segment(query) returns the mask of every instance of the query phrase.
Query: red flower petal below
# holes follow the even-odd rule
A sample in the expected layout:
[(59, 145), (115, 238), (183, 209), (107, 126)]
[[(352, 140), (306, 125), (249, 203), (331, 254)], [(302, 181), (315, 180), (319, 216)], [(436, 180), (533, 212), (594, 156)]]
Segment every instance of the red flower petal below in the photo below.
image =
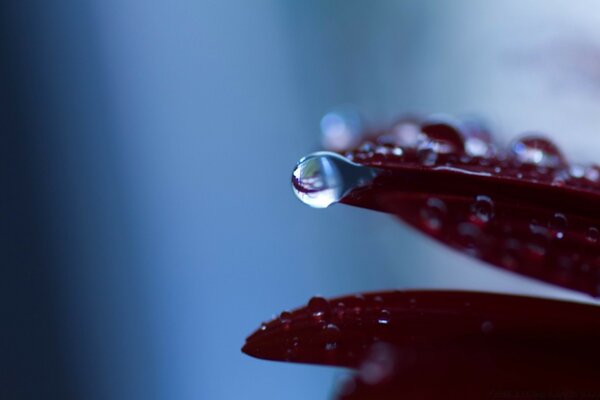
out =
[(340, 398), (431, 398), (443, 396), (447, 398), (481, 398), (486, 395), (514, 392), (560, 393), (600, 393), (600, 345), (600, 308), (591, 305), (519, 296), (471, 292), (445, 291), (407, 291), (374, 293), (333, 299), (313, 298), (305, 307), (289, 312), (266, 324), (248, 338), (243, 350), (246, 354), (265, 359), (341, 366), (358, 369), (358, 374), (340, 390)]

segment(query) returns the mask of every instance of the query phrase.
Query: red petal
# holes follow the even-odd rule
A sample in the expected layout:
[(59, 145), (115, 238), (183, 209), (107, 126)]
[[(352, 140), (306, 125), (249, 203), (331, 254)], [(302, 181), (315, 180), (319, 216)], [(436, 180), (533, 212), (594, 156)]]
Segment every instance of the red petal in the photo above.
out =
[[(412, 398), (431, 398), (446, 391), (480, 393), (494, 389), (527, 390), (600, 390), (600, 345), (600, 308), (591, 305), (519, 296), (471, 292), (445, 291), (410, 291), (373, 293), (330, 300), (314, 299), (308, 305), (269, 322), (249, 337), (243, 349), (246, 354), (265, 359), (341, 366), (359, 369), (355, 390), (346, 394), (350, 398), (392, 398), (387, 396), (403, 394)], [(388, 347), (377, 350), (382, 344)]]
[[(478, 138), (480, 156), (469, 156), (463, 148), (474, 134), (471, 130), (460, 133), (449, 125), (428, 122), (421, 128), (428, 133), (419, 145), (404, 146), (400, 152), (391, 142), (389, 131), (372, 137), (347, 156), (364, 165), (379, 168), (383, 171), (369, 186), (354, 190), (341, 201), (344, 203), (391, 213), (433, 239), (501, 268), (595, 296), (600, 294), (600, 170), (593, 166), (586, 168), (569, 166), (553, 144), (537, 136), (522, 139), (513, 146), (514, 152), (500, 150)], [(461, 145), (461, 136), (465, 144)]]

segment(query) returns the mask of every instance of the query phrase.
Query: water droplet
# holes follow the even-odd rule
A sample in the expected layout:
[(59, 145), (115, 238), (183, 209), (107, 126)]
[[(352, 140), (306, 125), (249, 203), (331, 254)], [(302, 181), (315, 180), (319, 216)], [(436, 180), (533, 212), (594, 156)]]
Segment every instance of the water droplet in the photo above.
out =
[(457, 229), (459, 244), (472, 254), (476, 253), (477, 245), (481, 239), (481, 232), (480, 228), (476, 225), (471, 223), (466, 222), (458, 225)]
[(466, 138), (464, 146), (467, 154), (473, 157), (482, 157), (488, 154), (489, 150), (489, 147), (487, 143), (481, 139), (474, 137)]
[(433, 115), (421, 124), (421, 131), (424, 137), (424, 141), (419, 146), (420, 149), (430, 149), (439, 154), (460, 153), (464, 152), (464, 143), (461, 131), (460, 121), (445, 115)]
[(380, 312), (377, 320), (379, 324), (384, 325), (386, 325), (390, 323), (391, 315), (390, 311), (385, 309), (384, 309), (380, 311)]
[(343, 151), (348, 149), (354, 147), (360, 138), (363, 127), (362, 119), (359, 113), (354, 109), (350, 107), (340, 107), (329, 112), (322, 117), (320, 124), (322, 136), (322, 142), (324, 147), (329, 150), (336, 151)]
[(285, 330), (289, 330), (292, 320), (292, 315), (289, 311), (284, 311), (280, 314), (279, 318), (280, 322)]
[(490, 321), (484, 321), (481, 326), (481, 331), (485, 334), (491, 333), (494, 329), (494, 326), (492, 322)]
[(420, 162), (425, 166), (432, 166), (436, 164), (438, 153), (436, 152), (430, 148), (420, 148), (417, 152), (418, 157)]
[(599, 238), (600, 238), (600, 232), (598, 228), (591, 226), (593, 227), (589, 227), (586, 236), (587, 240), (592, 243), (597, 243)]
[(494, 213), (494, 205), (492, 200), (490, 197), (483, 195), (478, 195), (475, 202), (471, 208), (472, 214), (476, 222), (487, 223), (493, 217)]
[(336, 349), (337, 349), (337, 342), (329, 342), (325, 343), (325, 350), (328, 351), (332, 351)]
[(559, 170), (554, 174), (553, 179), (551, 184), (555, 186), (564, 186), (571, 176), (569, 172), (565, 170)]
[(586, 179), (592, 182), (598, 182), (600, 179), (600, 167), (596, 166), (597, 165), (593, 165), (586, 168), (584, 175)]
[(294, 192), (301, 201), (314, 208), (325, 208), (341, 200), (352, 189), (366, 185), (371, 182), (378, 172), (376, 169), (363, 166), (352, 162), (338, 154), (330, 152), (318, 152), (302, 158), (298, 163), (292, 174), (292, 184)]
[(583, 166), (579, 165), (571, 165), (569, 168), (569, 173), (571, 177), (578, 179), (583, 178), (585, 174), (585, 169)]
[(568, 222), (566, 216), (561, 213), (555, 213), (548, 223), (549, 228), (553, 231), (556, 238), (561, 240), (564, 236), (564, 232), (568, 226)]
[(310, 299), (308, 303), (308, 307), (314, 317), (320, 320), (324, 319), (329, 310), (329, 302), (324, 298), (319, 296), (315, 296)]
[(338, 334), (340, 331), (339, 327), (336, 325), (332, 323), (328, 323), (324, 328), (325, 331), (330, 334)]
[(262, 331), (266, 331), (267, 329), (267, 325), (264, 323), (262, 323), (260, 327), (261, 332)]
[(339, 338), (341, 332), (338, 326), (332, 323), (329, 323), (323, 327), (322, 337), (325, 341), (325, 349), (329, 351), (337, 349), (337, 342)]
[(494, 172), (498, 174), (502, 172), (502, 168), (497, 166), (494, 168)]
[(417, 123), (410, 121), (400, 121), (393, 126), (390, 131), (391, 133), (388, 135), (381, 136), (382, 142), (408, 148), (416, 148), (422, 139), (419, 125)]
[(420, 216), (423, 224), (425, 228), (431, 231), (437, 232), (441, 229), (447, 213), (447, 209), (445, 203), (441, 200), (437, 198), (429, 198), (426, 202), (425, 206), (420, 210)]
[(375, 385), (387, 379), (393, 372), (395, 368), (397, 360), (396, 350), (391, 345), (380, 342), (372, 344), (367, 356), (360, 366), (358, 374), (361, 380), (367, 384), (371, 385)]
[(530, 164), (548, 167), (557, 167), (565, 164), (564, 158), (556, 146), (556, 145), (545, 138), (537, 136), (526, 136), (514, 142), (511, 147), (511, 151), (520, 162)]

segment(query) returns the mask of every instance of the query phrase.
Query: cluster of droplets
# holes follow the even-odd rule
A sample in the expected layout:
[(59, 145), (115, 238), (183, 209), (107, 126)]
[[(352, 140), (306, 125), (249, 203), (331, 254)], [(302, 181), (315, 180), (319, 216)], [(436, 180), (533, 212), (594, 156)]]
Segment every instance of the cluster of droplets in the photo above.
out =
[[(472, 119), (460, 120), (447, 115), (433, 115), (427, 118), (405, 118), (396, 123), (389, 129), (374, 135), (363, 135), (364, 124), (356, 111), (347, 107), (332, 111), (324, 116), (321, 122), (324, 147), (335, 152), (321, 152), (312, 154), (300, 160), (293, 172), (293, 187), (298, 198), (312, 207), (323, 208), (339, 201), (352, 190), (369, 184), (377, 173), (373, 168), (393, 168), (397, 166), (450, 167), (455, 171), (459, 171), (551, 184), (555, 186), (570, 186), (583, 189), (598, 190), (600, 185), (600, 166), (569, 165), (556, 145), (540, 134), (527, 134), (513, 141), (505, 152), (494, 144), (487, 128), (479, 121)], [(361, 171), (360, 166), (371, 168)]]
[(392, 168), (398, 165), (413, 165), (425, 167), (450, 167), (455, 171), (474, 172), (516, 179), (525, 179), (530, 181), (549, 182), (556, 186), (569, 185), (584, 188), (600, 185), (600, 166), (568, 165), (555, 144), (538, 135), (526, 135), (512, 142), (508, 152), (500, 151), (493, 143), (487, 129), (483, 124), (473, 120), (460, 120), (444, 115), (434, 115), (426, 119), (408, 118), (397, 122), (388, 131), (374, 135), (368, 135), (361, 139), (363, 124), (356, 111), (344, 109), (333, 111), (325, 115), (321, 123), (325, 147), (330, 151), (314, 153), (300, 160), (293, 171), (292, 180), (294, 191), (299, 199), (314, 208), (324, 208), (339, 201), (352, 190), (369, 184), (378, 173), (377, 168)]
[[(355, 189), (372, 185), (377, 189), (380, 176), (393, 177), (394, 171), (441, 171), (502, 179), (505, 185), (517, 180), (541, 189), (555, 187), (600, 193), (600, 166), (569, 164), (556, 145), (538, 134), (528, 134), (516, 139), (505, 150), (496, 146), (484, 125), (474, 120), (460, 120), (442, 115), (435, 115), (426, 119), (406, 118), (396, 123), (388, 130), (372, 135), (357, 136), (358, 123), (354, 116), (338, 112), (327, 117), (323, 122), (324, 131), (338, 130), (352, 136), (347, 146), (329, 147), (341, 153), (320, 152), (301, 159), (293, 173), (292, 181), (295, 193), (301, 200), (312, 207), (323, 208), (342, 200)], [(401, 209), (396, 213), (401, 217), (412, 221), (422, 230), (472, 255), (510, 269), (534, 270), (536, 265), (567, 266), (578, 265), (582, 270), (587, 268), (593, 272), (599, 262), (591, 262), (589, 252), (581, 256), (575, 248), (572, 255), (563, 254), (572, 235), (590, 246), (600, 242), (600, 228), (590, 220), (585, 227), (580, 222), (570, 226), (566, 214), (557, 211), (549, 215), (536, 215), (537, 221), (531, 221), (528, 234), (515, 238), (524, 229), (514, 224), (510, 216), (497, 217), (497, 207), (492, 196), (482, 193), (473, 197), (467, 210), (446, 203), (444, 196), (435, 196), (425, 199), (413, 215), (403, 217)], [(535, 270), (532, 275), (543, 273)]]

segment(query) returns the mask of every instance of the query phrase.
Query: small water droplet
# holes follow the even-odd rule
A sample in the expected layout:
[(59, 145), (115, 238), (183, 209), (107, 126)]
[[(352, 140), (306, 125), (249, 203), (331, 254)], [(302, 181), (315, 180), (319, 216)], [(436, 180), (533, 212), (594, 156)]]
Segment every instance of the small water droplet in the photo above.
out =
[(473, 217), (476, 222), (487, 223), (493, 217), (494, 213), (494, 205), (492, 200), (490, 197), (483, 195), (477, 195), (476, 200), (471, 209)]
[(481, 229), (476, 225), (472, 223), (464, 222), (457, 226), (458, 239), (461, 246), (463, 247), (469, 252), (474, 255), (477, 250), (477, 246), (480, 240), (482, 239), (481, 234)]
[(327, 342), (325, 345), (325, 350), (328, 351), (335, 351), (333, 350), (337, 349), (337, 342)]
[(322, 142), (324, 147), (329, 150), (336, 151), (343, 151), (353, 147), (360, 138), (363, 127), (362, 119), (359, 113), (354, 109), (350, 107), (340, 107), (329, 112), (322, 117), (320, 124), (322, 136)]
[(338, 326), (332, 323), (330, 323), (324, 326), (322, 334), (325, 341), (325, 350), (330, 351), (337, 349), (338, 341), (341, 332)]
[(553, 179), (551, 184), (554, 186), (564, 186), (571, 176), (569, 172), (566, 170), (560, 170), (554, 173)]
[(325, 208), (341, 200), (352, 189), (366, 185), (371, 182), (378, 172), (376, 169), (363, 166), (352, 162), (338, 154), (330, 152), (318, 152), (302, 158), (298, 163), (292, 174), (292, 184), (294, 192), (301, 201), (314, 208)]
[(523, 174), (520, 172), (519, 171), (516, 175), (516, 176), (518, 179), (522, 179), (523, 178)]
[(494, 326), (492, 322), (490, 321), (484, 321), (481, 326), (481, 331), (485, 334), (491, 333), (494, 329)]
[(425, 206), (420, 210), (420, 216), (423, 224), (425, 228), (431, 231), (438, 232), (442, 227), (447, 213), (447, 209), (445, 203), (441, 200), (437, 198), (429, 198), (426, 202)]
[(367, 384), (371, 385), (375, 385), (387, 379), (393, 372), (395, 368), (397, 360), (396, 350), (391, 345), (381, 342), (377, 342), (371, 346), (367, 355), (367, 356), (360, 366), (358, 374), (361, 380)]
[(434, 149), (428, 148), (421, 148), (417, 151), (417, 155), (422, 165), (427, 166), (431, 166), (435, 165), (437, 161), (438, 153), (433, 150)]
[(384, 309), (380, 311), (380, 312), (377, 320), (379, 324), (384, 325), (386, 325), (390, 323), (391, 316), (391, 312), (388, 310)]
[(289, 330), (289, 329), (291, 325), (292, 318), (292, 314), (291, 313), (287, 311), (283, 311), (280, 315), (279, 318), (280, 322), (285, 330)]
[(548, 223), (549, 228), (553, 231), (554, 234), (557, 239), (562, 239), (564, 236), (564, 232), (568, 226), (568, 222), (566, 216), (561, 213), (555, 213)]
[(586, 168), (584, 175), (586, 179), (592, 182), (598, 182), (600, 179), (600, 167), (596, 166), (597, 165), (593, 165)]
[(329, 302), (324, 298), (319, 296), (315, 296), (310, 299), (308, 303), (308, 307), (312, 314), (316, 319), (320, 320), (324, 319), (329, 310)]
[(408, 121), (400, 121), (393, 126), (390, 131), (390, 134), (379, 137), (386, 143), (409, 148), (416, 148), (419, 143), (423, 139), (420, 130), (420, 126), (416, 122)]
[(526, 136), (514, 142), (511, 147), (511, 151), (519, 161), (523, 163), (549, 167), (557, 167), (565, 164), (564, 158), (558, 149), (557, 146), (544, 137), (536, 136)]
[(481, 139), (474, 137), (468, 137), (465, 141), (465, 150), (467, 154), (473, 157), (482, 157), (488, 154), (489, 151), (489, 147), (487, 143)]
[(497, 165), (494, 169), (494, 172), (498, 174), (502, 172), (502, 168), (498, 166)]
[(569, 172), (570, 176), (574, 178), (579, 179), (583, 178), (585, 174), (585, 169), (583, 166), (574, 164), (569, 167)]
[(433, 115), (421, 124), (421, 131), (424, 137), (424, 141), (419, 146), (420, 149), (430, 149), (439, 154), (460, 153), (464, 152), (464, 142), (461, 130), (460, 122), (454, 118), (444, 115)]
[(600, 238), (600, 232), (598, 228), (593, 226), (588, 228), (586, 236), (587, 240), (592, 243), (597, 243), (599, 238)]
[(263, 331), (267, 330), (267, 325), (264, 323), (262, 323), (260, 327), (260, 330)]

